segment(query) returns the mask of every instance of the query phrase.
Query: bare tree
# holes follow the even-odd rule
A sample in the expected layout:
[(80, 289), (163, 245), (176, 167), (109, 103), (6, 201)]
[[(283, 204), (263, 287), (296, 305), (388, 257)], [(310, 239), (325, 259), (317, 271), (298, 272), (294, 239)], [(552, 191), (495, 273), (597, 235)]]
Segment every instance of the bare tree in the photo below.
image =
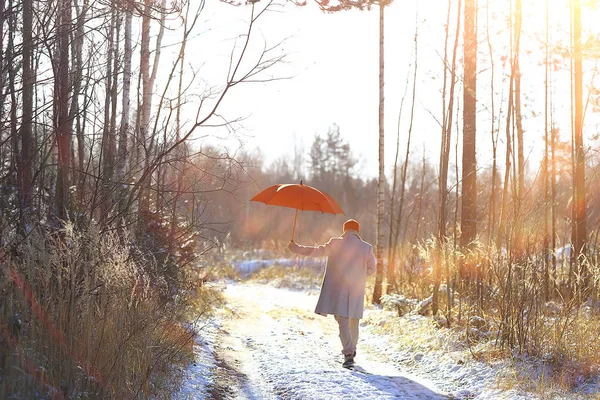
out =
[[(513, 81), (513, 90), (508, 95), (514, 96), (512, 112), (512, 120), (514, 121), (513, 138), (513, 143), (516, 143), (516, 147), (513, 151), (513, 164), (516, 169), (513, 176), (516, 180), (516, 184), (513, 191), (514, 224), (513, 235), (513, 250), (516, 250), (518, 256), (521, 257), (524, 249), (522, 230), (522, 222), (525, 212), (524, 206), (525, 186), (524, 181), (525, 175), (523, 131), (522, 121), (521, 98), (521, 82), (520, 59), (521, 38), (522, 26), (522, 0), (515, 0), (515, 6), (514, 13), (511, 11), (511, 15), (514, 14), (514, 20), (510, 25), (511, 31), (511, 78)], [(514, 158), (515, 154), (517, 157), (516, 164)]]
[(514, 98), (513, 94), (514, 88), (514, 78), (516, 70), (515, 70), (513, 61), (512, 38), (510, 39), (511, 46), (510, 50), (511, 56), (511, 72), (509, 80), (508, 103), (506, 115), (505, 132), (506, 141), (505, 162), (505, 171), (504, 175), (502, 196), (500, 218), (496, 242), (496, 246), (499, 250), (502, 246), (504, 238), (508, 213), (508, 203), (510, 179), (510, 173), (513, 155), (511, 128), (512, 124), (511, 123), (514, 111)]
[[(409, 126), (407, 134), (405, 157), (401, 168), (400, 187), (400, 191), (398, 205), (398, 212), (395, 220), (390, 228), (396, 232), (393, 246), (395, 249), (398, 245), (400, 228), (403, 220), (403, 214), (405, 199), (405, 193), (409, 160), (411, 149), (411, 144), (414, 120), (414, 114), (416, 99), (417, 78), (418, 66), (418, 10), (415, 17), (415, 32), (413, 41), (414, 61), (414, 65), (412, 81), (412, 89), (411, 108), (409, 120)], [(407, 236), (403, 235), (403, 239)]]
[[(439, 262), (446, 266), (447, 294), (447, 308), (451, 307), (451, 292), (449, 262), (445, 248), (447, 242), (446, 227), (447, 223), (446, 219), (447, 215), (448, 190), (447, 183), (448, 179), (449, 161), (454, 105), (456, 83), (456, 67), (461, 25), (461, 16), (462, 0), (458, 0), (457, 11), (457, 16), (451, 64), (448, 66), (448, 47), (451, 11), (452, 7), (452, 1), (448, 0), (448, 7), (445, 34), (444, 47), (442, 103), (442, 115), (439, 184), (438, 243), (442, 256)], [(436, 314), (439, 307), (439, 296), (438, 292), (441, 279), (441, 271), (442, 265), (438, 264), (435, 268), (434, 275), (434, 284), (432, 298), (432, 312)], [(448, 72), (450, 72), (450, 84), (449, 93), (447, 92), (448, 80)]]
[[(153, 2), (150, 0), (144, 0), (144, 11), (142, 17), (142, 33), (140, 49), (140, 76), (142, 88), (142, 94), (141, 109), (139, 112), (139, 122), (136, 130), (138, 134), (141, 147), (136, 150), (139, 152), (143, 149), (144, 157), (143, 163), (146, 170), (149, 168), (150, 158), (154, 144), (155, 138), (148, 135), (150, 131), (150, 115), (152, 107), (152, 101), (154, 86), (160, 60), (162, 39), (164, 35), (166, 12), (166, 0), (162, 0), (159, 11), (160, 12), (159, 31), (156, 41), (152, 66), (150, 64), (150, 31), (153, 7)], [(141, 190), (138, 211), (141, 217), (140, 221), (143, 221), (148, 212), (150, 207), (148, 190), (150, 185), (150, 175), (142, 174), (144, 178), (141, 182)], [(141, 162), (139, 156), (137, 162)]]
[(574, 95), (574, 120), (573, 124), (574, 152), (575, 156), (574, 163), (574, 184), (573, 219), (573, 231), (572, 240), (574, 247), (574, 255), (576, 258), (576, 263), (582, 274), (583, 296), (587, 294), (590, 276), (587, 265), (584, 261), (585, 247), (587, 240), (587, 229), (586, 222), (587, 212), (585, 178), (585, 150), (583, 142), (583, 101), (582, 78), (583, 74), (582, 63), (582, 55), (581, 32), (582, 28), (581, 19), (581, 0), (572, 0), (573, 16), (573, 55), (574, 59), (573, 63), (574, 67), (573, 75)]
[[(84, 73), (83, 53), (85, 32), (84, 27), (89, 7), (87, 0), (80, 7), (79, 0), (75, 0), (74, 6), (77, 17), (72, 47), (73, 92), (71, 102), (69, 119), (71, 124), (71, 131), (73, 128), (73, 122), (76, 121), (77, 158), (73, 157), (72, 164), (77, 173), (73, 175), (77, 189), (79, 202), (83, 204), (85, 192), (83, 185), (85, 180), (84, 164), (85, 160), (85, 144), (84, 131), (86, 106), (83, 110), (83, 113), (80, 112), (80, 97), (82, 89)], [(84, 106), (88, 101), (83, 101)]]
[(496, 126), (496, 115), (494, 86), (495, 74), (495, 62), (494, 55), (490, 33), (490, 2), (487, 0), (486, 5), (486, 39), (490, 60), (491, 77), (490, 78), (490, 108), (491, 118), (490, 129), (492, 149), (492, 173), (490, 195), (490, 211), (488, 217), (488, 246), (494, 244), (494, 229), (496, 225), (496, 210), (497, 206), (496, 201), (497, 175), (498, 161), (497, 157), (499, 130)]
[(396, 227), (395, 211), (396, 195), (398, 183), (398, 161), (400, 149), (400, 139), (402, 115), (404, 103), (407, 94), (410, 72), (410, 68), (409, 68), (405, 82), (406, 82), (405, 91), (402, 98), (399, 110), (396, 145), (393, 173), (393, 178), (390, 199), (390, 216), (389, 220), (388, 255), (387, 286), (387, 293), (390, 293), (391, 289), (396, 287), (397, 280), (401, 279), (400, 270), (396, 271), (395, 267), (396, 263), (396, 254), (398, 246), (399, 231)]
[(377, 217), (377, 231), (376, 254), (377, 261), (376, 270), (375, 283), (372, 302), (379, 305), (382, 292), (384, 262), (383, 257), (384, 235), (384, 218), (385, 196), (385, 179), (384, 156), (384, 144), (385, 140), (384, 123), (384, 29), (384, 12), (385, 4), (381, 2), (379, 4), (379, 112), (378, 116), (379, 130), (379, 171), (378, 188)]
[(34, 73), (32, 66), (33, 54), (33, 41), (32, 37), (33, 25), (33, 5), (32, 0), (24, 0), (22, 5), (23, 9), (23, 92), (22, 91), (23, 99), (21, 133), (21, 150), (19, 172), (20, 170), (20, 185), (22, 209), (26, 210), (31, 206), (32, 174), (32, 159), (34, 147), (33, 138), (33, 111)]
[(116, 152), (116, 142), (115, 137), (116, 133), (111, 123), (116, 117), (116, 110), (112, 108), (116, 105), (116, 81), (113, 70), (116, 61), (117, 55), (115, 50), (118, 46), (117, 33), (119, 29), (118, 18), (115, 7), (111, 7), (110, 11), (109, 24), (107, 28), (107, 38), (106, 75), (105, 83), (106, 91), (106, 95), (104, 101), (104, 120), (101, 151), (101, 170), (100, 175), (102, 179), (100, 206), (100, 221), (105, 224), (110, 208), (112, 187), (111, 183), (113, 176)]
[(54, 126), (56, 134), (58, 157), (56, 188), (56, 212), (59, 219), (66, 219), (69, 205), (71, 142), (71, 132), (69, 118), (69, 45), (71, 26), (71, 0), (58, 0), (57, 5), (57, 19), (56, 38), (57, 42), (54, 74), (55, 78), (54, 111)]
[[(460, 243), (463, 251), (467, 251), (476, 237), (477, 233), (477, 181), (476, 142), (476, 118), (477, 98), (476, 94), (477, 78), (477, 27), (476, 23), (477, 9), (477, 0), (465, 0), (464, 17), (464, 74), (463, 103), (462, 182), (461, 205), (461, 232)], [(467, 261), (467, 265), (462, 265), (461, 278), (471, 281), (471, 267)]]
[(515, 19), (513, 27), (513, 33), (514, 37), (513, 41), (514, 45), (513, 67), (515, 71), (514, 74), (514, 90), (513, 94), (515, 98), (514, 103), (514, 108), (516, 128), (517, 138), (517, 148), (518, 160), (517, 164), (518, 186), (517, 203), (520, 210), (525, 192), (525, 186), (524, 181), (525, 177), (524, 146), (523, 136), (524, 134), (522, 122), (521, 93), (520, 48), (522, 28), (522, 0), (515, 0)]
[[(14, 62), (8, 66), (8, 88), (10, 92), (10, 102), (9, 119), (10, 133), (8, 137), (12, 145), (9, 171), (12, 172), (8, 175), (13, 177), (15, 172), (19, 173), (18, 157), (20, 152), (18, 138), (17, 134), (18, 130), (18, 119), (17, 112), (18, 104), (17, 100), (16, 79), (18, 63)], [(12, 61), (17, 59), (14, 53), (14, 37), (17, 30), (16, 13), (11, 13), (8, 17), (8, 42), (6, 59)], [(8, 7), (9, 9), (13, 7), (13, 2), (9, 0)]]
[(544, 158), (543, 162), (544, 170), (544, 242), (543, 250), (544, 254), (543, 292), (545, 301), (550, 300), (550, 277), (549, 268), (550, 264), (554, 264), (554, 244), (550, 247), (549, 219), (553, 217), (551, 210), (552, 208), (550, 196), (550, 169), (549, 165), (550, 161), (550, 129), (549, 125), (550, 105), (550, 100), (549, 96), (551, 83), (550, 82), (549, 49), (550, 45), (549, 41), (549, 0), (546, 0), (545, 5), (545, 44), (544, 42), (545, 54), (544, 62), (545, 68), (544, 103)]

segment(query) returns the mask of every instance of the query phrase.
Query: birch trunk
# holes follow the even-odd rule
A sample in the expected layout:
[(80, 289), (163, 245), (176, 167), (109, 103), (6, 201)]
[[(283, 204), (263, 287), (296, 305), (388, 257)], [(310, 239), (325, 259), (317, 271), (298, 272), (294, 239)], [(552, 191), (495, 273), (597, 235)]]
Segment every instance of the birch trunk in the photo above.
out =
[(377, 213), (377, 233), (376, 256), (377, 260), (375, 282), (372, 301), (376, 304), (380, 304), (380, 298), (382, 294), (383, 268), (384, 268), (383, 257), (384, 231), (384, 213), (385, 199), (384, 195), (385, 185), (384, 160), (384, 9), (384, 5), (380, 3), (379, 6), (379, 112), (378, 116), (379, 124), (379, 169), (378, 190)]

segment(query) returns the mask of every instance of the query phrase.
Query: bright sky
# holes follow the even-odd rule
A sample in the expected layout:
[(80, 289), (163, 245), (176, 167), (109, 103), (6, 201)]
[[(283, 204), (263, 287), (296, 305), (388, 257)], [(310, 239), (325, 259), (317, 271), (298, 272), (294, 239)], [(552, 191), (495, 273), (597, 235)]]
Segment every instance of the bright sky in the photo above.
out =
[[(328, 14), (321, 12), (313, 2), (305, 7), (297, 7), (289, 4), (268, 15), (259, 23), (251, 53), (255, 55), (265, 43), (269, 46), (287, 38), (281, 49), (287, 56), (287, 63), (272, 70), (272, 74), (279, 77), (294, 76), (288, 80), (235, 87), (229, 94), (220, 112), (226, 118), (247, 117), (236, 132), (237, 140), (226, 141), (231, 148), (238, 147), (241, 142), (246, 150), (260, 149), (268, 163), (282, 157), (291, 160), (296, 146), (302, 147), (307, 156), (315, 133), (325, 135), (329, 127), (335, 123), (340, 126), (341, 134), (361, 161), (356, 172), (365, 177), (377, 176), (378, 151), (378, 9), (367, 11), (354, 10)], [(412, 153), (417, 160), (423, 155), (423, 148), (434, 164), (439, 157), (440, 128), (432, 115), (441, 115), (442, 55), (447, 4), (445, 0), (418, 1), (395, 1), (386, 10), (386, 78), (386, 174), (392, 168), (395, 152), (400, 102), (404, 94), (413, 57), (416, 12), (415, 7), (419, 3), (419, 67)], [(227, 70), (227, 62), (236, 36), (246, 31), (250, 6), (233, 7), (215, 0), (207, 0), (199, 35), (188, 49), (188, 61), (206, 82), (221, 82)], [(543, 91), (544, 79), (539, 39), (530, 32), (525, 40), (522, 67), (524, 77), (526, 144), (531, 154), (541, 151), (543, 132)], [(489, 138), (489, 70), (482, 59), (479, 64), (480, 106), (487, 106), (488, 110), (480, 110), (478, 124), (478, 161), (480, 165), (491, 164), (491, 156), (485, 151)], [(543, 32), (544, 2), (524, 1), (525, 30)], [(500, 28), (506, 26), (504, 8), (490, 15), (501, 23), (492, 24), (491, 36), (498, 53), (506, 54), (507, 36)], [(406, 140), (412, 83), (404, 105), (401, 138), (401, 152)], [(495, 91), (498, 97), (505, 96), (507, 83), (502, 82), (501, 66), (498, 62)], [(569, 103), (568, 98), (562, 97), (557, 113), (567, 114)], [(553, 6), (554, 18), (564, 19), (564, 12)], [(496, 99), (496, 113), (507, 106)], [(263, 8), (266, 0), (259, 0), (256, 8)], [(487, 44), (483, 41), (479, 51), (485, 53)], [(568, 91), (568, 81), (567, 86), (557, 87), (559, 92)], [(481, 20), (480, 41), (485, 37)], [(462, 86), (459, 81), (457, 88), (459, 97)], [(566, 135), (568, 123), (562, 123)], [(558, 35), (554, 26), (551, 35)]]
[[(315, 133), (325, 135), (329, 127), (335, 123), (339, 125), (343, 138), (349, 142), (354, 153), (360, 160), (358, 170), (361, 175), (376, 176), (378, 166), (378, 10), (364, 11), (351, 11), (329, 14), (322, 13), (312, 2), (306, 7), (285, 6), (280, 12), (269, 14), (259, 27), (266, 43), (272, 44), (284, 38), (288, 38), (281, 48), (288, 56), (287, 63), (272, 70), (275, 76), (294, 76), (288, 80), (249, 85), (232, 92), (225, 105), (226, 115), (244, 115), (249, 117), (243, 122), (244, 143), (247, 149), (260, 148), (267, 163), (281, 157), (289, 158), (294, 154), (294, 146), (303, 146), (304, 154), (308, 154)], [(387, 159), (390, 164), (394, 156), (400, 98), (404, 92), (407, 73), (411, 60), (415, 14), (412, 1), (402, 7), (391, 7), (388, 13), (386, 33), (388, 37), (386, 63), (388, 70), (386, 99)], [(234, 23), (215, 25), (212, 34), (232, 37), (231, 30), (240, 32), (245, 23), (241, 18), (248, 13), (249, 7), (233, 8), (210, 0), (205, 11), (209, 22), (227, 12)], [(433, 30), (423, 31), (422, 53), (427, 53), (427, 38)], [(431, 128), (436, 129), (436, 123), (427, 116)], [(420, 88), (420, 96), (425, 96), (426, 88)], [(423, 70), (432, 69), (431, 65), (422, 65)], [(228, 56), (229, 45), (222, 55)], [(427, 138), (416, 138), (417, 144)], [(257, 42), (263, 42), (262, 37), (256, 36)], [(436, 56), (430, 49), (429, 57)], [(409, 109), (405, 104), (405, 116)], [(433, 135), (439, 135), (439, 128)]]

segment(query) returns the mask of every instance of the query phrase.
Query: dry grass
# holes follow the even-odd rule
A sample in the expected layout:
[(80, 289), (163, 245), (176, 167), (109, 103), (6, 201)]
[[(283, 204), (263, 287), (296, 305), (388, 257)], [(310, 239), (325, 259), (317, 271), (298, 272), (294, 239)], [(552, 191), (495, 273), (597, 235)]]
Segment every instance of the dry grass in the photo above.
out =
[(221, 258), (211, 257), (207, 254), (206, 266), (207, 274), (204, 276), (199, 278), (211, 281), (232, 280), (236, 280), (240, 279), (240, 272), (236, 268), (232, 259), (225, 259)]
[(314, 268), (273, 265), (269, 267), (258, 270), (249, 279), (259, 283), (272, 285), (281, 288), (287, 288), (297, 290), (319, 290), (323, 276), (323, 271)]
[(453, 347), (455, 342), (455, 333), (451, 330), (444, 329), (440, 330), (432, 318), (416, 315), (406, 316), (398, 318), (393, 310), (371, 313), (366, 314), (364, 321), (373, 327), (374, 332), (383, 333), (387, 334), (396, 346), (408, 352), (451, 352), (457, 350)]
[(544, 358), (548, 378), (554, 382), (559, 389), (566, 390), (571, 390), (591, 378), (598, 375), (600, 371), (600, 316), (587, 311), (581, 311), (567, 320), (558, 319), (547, 324), (550, 328), (548, 334), (543, 342)]
[[(440, 292), (440, 317), (428, 317), (426, 322), (410, 324), (411, 333), (402, 327), (403, 318), (395, 318), (396, 322), (387, 321), (380, 327), (393, 334), (404, 348), (420, 351), (463, 351), (466, 356), (482, 362), (507, 365), (497, 383), (502, 390), (514, 388), (538, 394), (543, 398), (558, 393), (572, 393), (585, 383), (598, 379), (600, 360), (600, 309), (581, 304), (576, 295), (567, 300), (557, 291), (552, 294), (552, 302), (544, 302), (543, 279), (544, 259), (534, 254), (522, 254), (518, 259), (503, 255), (479, 243), (468, 257), (447, 247), (439, 250), (434, 241), (429, 241), (421, 250), (422, 263), (428, 267), (409, 278), (406, 268), (400, 284), (400, 293), (414, 295), (416, 286), (425, 288), (419, 300), (431, 295), (436, 265), (442, 264), (440, 276), (443, 287), (449, 280), (455, 285), (459, 282), (459, 269), (461, 260), (468, 260), (471, 267), (471, 287), (463, 286), (464, 293), (456, 294), (450, 312), (446, 307), (446, 291)], [(564, 274), (558, 273), (556, 282), (550, 281), (551, 287), (564, 288)], [(482, 275), (480, 287), (473, 284), (478, 274)], [(452, 329), (439, 329), (445, 325), (448, 319)]]
[(1, 266), (0, 290), (2, 294), (0, 354), (1, 370), (0, 397), (37, 398), (145, 398), (150, 396), (167, 397), (173, 387), (173, 367), (188, 363), (192, 357), (193, 332), (184, 325), (194, 313), (207, 311), (220, 298), (206, 287), (192, 285), (176, 293), (170, 292), (164, 282), (150, 279), (144, 271), (144, 263), (153, 263), (152, 259), (143, 258), (133, 249), (127, 237), (123, 241), (128, 247), (121, 245), (123, 239), (111, 234), (100, 235), (97, 231), (76, 232), (69, 226), (56, 234), (41, 230), (32, 232), (11, 257), (4, 257)]

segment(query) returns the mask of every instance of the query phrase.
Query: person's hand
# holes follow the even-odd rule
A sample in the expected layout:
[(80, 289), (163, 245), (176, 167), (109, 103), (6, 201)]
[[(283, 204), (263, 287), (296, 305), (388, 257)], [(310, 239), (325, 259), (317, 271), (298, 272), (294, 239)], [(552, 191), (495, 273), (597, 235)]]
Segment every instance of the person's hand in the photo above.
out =
[(289, 250), (293, 252), (293, 249), (296, 249), (298, 245), (292, 240), (288, 243), (288, 246), (287, 246)]

